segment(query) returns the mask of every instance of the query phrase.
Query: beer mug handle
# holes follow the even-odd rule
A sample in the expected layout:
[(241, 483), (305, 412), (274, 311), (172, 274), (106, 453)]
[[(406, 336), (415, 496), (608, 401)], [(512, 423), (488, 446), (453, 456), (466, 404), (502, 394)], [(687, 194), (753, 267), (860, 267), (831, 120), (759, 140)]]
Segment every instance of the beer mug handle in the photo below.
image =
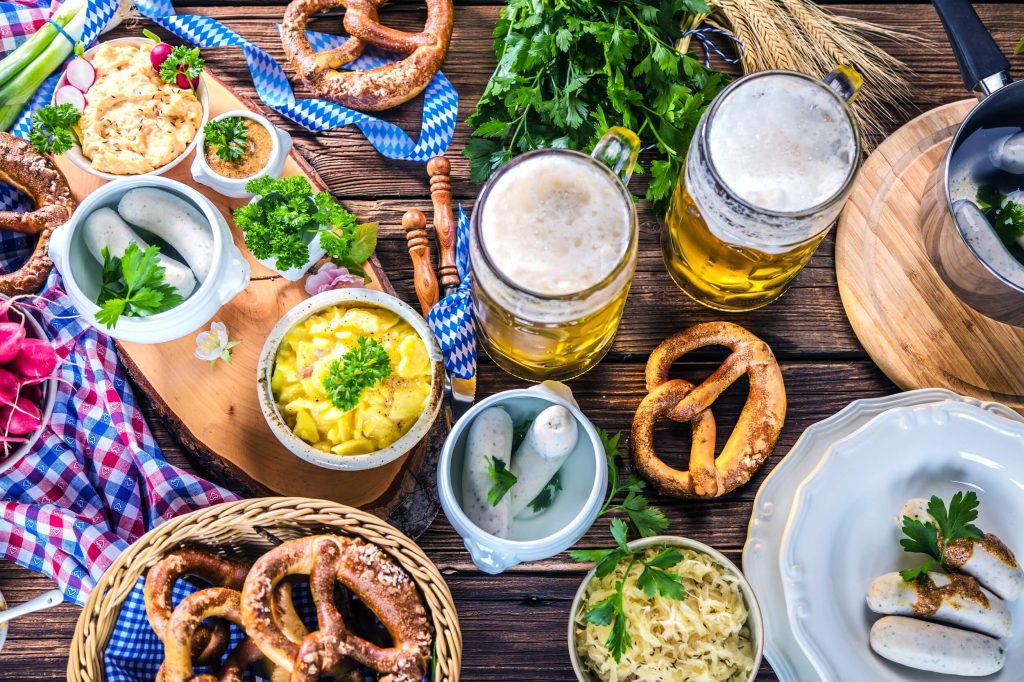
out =
[(845, 66), (839, 66), (824, 77), (823, 82), (832, 89), (843, 99), (848, 102), (852, 102), (857, 95), (863, 83), (863, 78), (853, 67)]
[(607, 130), (596, 145), (591, 155), (595, 159), (601, 162), (614, 172), (624, 185), (628, 185), (633, 170), (635, 166), (641, 145), (638, 136), (630, 130), (623, 127), (616, 126)]

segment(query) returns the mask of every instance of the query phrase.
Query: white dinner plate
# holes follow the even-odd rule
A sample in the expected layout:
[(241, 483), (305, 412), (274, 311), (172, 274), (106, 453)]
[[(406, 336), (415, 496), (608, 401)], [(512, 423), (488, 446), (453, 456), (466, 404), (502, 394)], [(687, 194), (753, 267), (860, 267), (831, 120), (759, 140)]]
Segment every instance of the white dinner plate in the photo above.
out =
[(975, 399), (964, 397), (943, 389), (922, 389), (889, 396), (855, 401), (836, 414), (807, 428), (787, 455), (768, 475), (756, 495), (743, 554), (743, 570), (761, 605), (765, 628), (765, 655), (781, 682), (812, 682), (819, 677), (794, 637), (788, 620), (779, 565), (779, 547), (797, 486), (817, 464), (829, 446), (859, 429), (883, 412), (895, 408), (950, 400), (983, 406), (988, 411), (1008, 418), (1021, 419), (1009, 408), (993, 403), (981, 403)]
[[(874, 577), (920, 563), (925, 557), (904, 553), (899, 544), (901, 533), (894, 520), (903, 504), (910, 498), (937, 495), (947, 502), (957, 490), (976, 490), (980, 501), (979, 527), (1000, 536), (1011, 549), (1024, 550), (1024, 432), (1024, 423), (999, 417), (976, 406), (952, 401), (889, 410), (831, 447), (799, 486), (782, 539), (779, 562), (788, 615), (794, 636), (821, 679), (828, 681), (863, 680), (890, 682), (953, 679), (896, 665), (872, 653), (868, 643), (871, 624), (880, 617), (866, 609), (865, 590)], [(1007, 657), (1003, 671), (986, 679), (1003, 682), (1024, 680), (1024, 645), (1019, 637), (1006, 641)], [(1009, 603), (1017, 631), (1024, 636), (1024, 602)]]

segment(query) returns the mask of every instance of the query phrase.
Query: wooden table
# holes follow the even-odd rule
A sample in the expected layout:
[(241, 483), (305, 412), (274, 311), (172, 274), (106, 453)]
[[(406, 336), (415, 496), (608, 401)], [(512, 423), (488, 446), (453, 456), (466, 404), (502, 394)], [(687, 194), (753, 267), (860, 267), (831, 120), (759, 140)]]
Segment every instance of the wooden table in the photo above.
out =
[[(893, 393), (897, 390), (865, 355), (843, 313), (833, 266), (833, 238), (829, 237), (785, 298), (758, 312), (730, 317), (769, 341), (782, 365), (789, 396), (789, 416), (775, 455), (751, 483), (726, 498), (710, 502), (685, 503), (655, 498), (671, 519), (670, 532), (710, 543), (738, 562), (755, 492), (766, 474), (808, 426), (832, 414), (853, 400)], [(570, 602), (585, 570), (564, 556), (520, 567), (496, 578), (474, 569), (459, 539), (442, 515), (419, 541), (448, 579), (460, 612), (465, 644), (463, 671), (465, 680), (573, 681), (565, 639)], [(664, 337), (691, 324), (722, 317), (692, 302), (676, 289), (664, 271), (658, 246), (659, 218), (646, 209), (641, 214), (640, 256), (634, 286), (614, 349), (600, 366), (570, 385), (593, 422), (611, 431), (627, 430), (643, 393), (642, 368), (650, 350)], [(303, 152), (338, 197), (363, 220), (379, 220), (383, 232), (378, 254), (401, 297), (415, 305), (410, 268), (400, 217), (407, 208), (430, 208), (423, 164), (390, 162), (376, 153), (354, 127), (313, 136), (282, 120)], [(964, 97), (960, 79), (936, 15), (929, 4), (880, 3), (833, 6), (836, 11), (899, 28), (915, 30), (933, 40), (929, 47), (885, 42), (885, 47), (913, 67), (917, 80), (908, 110), (898, 117), (901, 121), (935, 106)], [(467, 163), (459, 155), (468, 135), (463, 125), (494, 67), (490, 33), (501, 6), (494, 0), (458, 2), (452, 50), (444, 70), (461, 93), (460, 122), (452, 149), (454, 195), (469, 208), (478, 187), (468, 181)], [(65, 605), (14, 622), (0, 659), (0, 678), (7, 680), (64, 680), (69, 644), (80, 609)], [(282, 57), (276, 27), (282, 16), (283, 0), (216, 0), (177, 7), (179, 13), (207, 13)], [(978, 11), (1007, 55), (1024, 32), (1024, 14), (1019, 3), (977, 5)], [(15, 605), (53, 586), (40, 576), (6, 562), (0, 564), (0, 590)], [(241, 93), (254, 94), (238, 50), (230, 48), (205, 52), (210, 67)], [(195, 467), (147, 405), (151, 425), (168, 460), (189, 470)], [(422, 25), (422, 2), (402, 1), (384, 13), (385, 23), (410, 28)], [(715, 407), (722, 434), (731, 427), (745, 397), (745, 386), (734, 386)], [(481, 397), (521, 384), (484, 360), (480, 372)], [(665, 428), (657, 437), (663, 452), (682, 457), (689, 447), (688, 428)], [(711, 352), (688, 359), (681, 374), (693, 380), (707, 374), (723, 355)], [(586, 547), (608, 546), (607, 521), (599, 522), (579, 544)], [(393, 112), (392, 118), (410, 131), (418, 130), (418, 104)], [(329, 20), (315, 23), (314, 28), (330, 31), (338, 24)], [(758, 679), (776, 679), (766, 662)], [(1019, 75), (1024, 58), (1011, 59)], [(122, 27), (115, 35), (131, 34)]]

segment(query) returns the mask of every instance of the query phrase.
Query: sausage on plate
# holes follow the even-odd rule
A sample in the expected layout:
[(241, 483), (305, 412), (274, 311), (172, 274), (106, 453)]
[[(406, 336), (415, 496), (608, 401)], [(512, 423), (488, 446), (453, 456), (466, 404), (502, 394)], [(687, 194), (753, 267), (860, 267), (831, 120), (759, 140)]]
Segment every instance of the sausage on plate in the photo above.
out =
[(1001, 670), (1005, 664), (1005, 651), (999, 640), (980, 634), (936, 623), (898, 616), (885, 616), (874, 623), (870, 632), (870, 643), (873, 650), (882, 657), (899, 664), (925, 671), (962, 676), (983, 676), (993, 674)]

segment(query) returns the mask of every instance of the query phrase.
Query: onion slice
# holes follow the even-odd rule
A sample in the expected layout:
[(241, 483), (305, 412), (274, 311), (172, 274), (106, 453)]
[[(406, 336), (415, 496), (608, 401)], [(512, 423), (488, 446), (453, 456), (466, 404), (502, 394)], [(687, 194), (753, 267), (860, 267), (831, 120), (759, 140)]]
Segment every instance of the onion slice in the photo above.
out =
[(55, 96), (55, 103), (59, 105), (62, 104), (70, 104), (80, 111), (84, 111), (86, 104), (86, 99), (82, 91), (71, 85), (65, 85), (58, 89)]
[(78, 57), (70, 62), (66, 70), (66, 82), (70, 85), (75, 87), (83, 93), (87, 92), (96, 79), (96, 71), (92, 64), (88, 60), (83, 57)]

